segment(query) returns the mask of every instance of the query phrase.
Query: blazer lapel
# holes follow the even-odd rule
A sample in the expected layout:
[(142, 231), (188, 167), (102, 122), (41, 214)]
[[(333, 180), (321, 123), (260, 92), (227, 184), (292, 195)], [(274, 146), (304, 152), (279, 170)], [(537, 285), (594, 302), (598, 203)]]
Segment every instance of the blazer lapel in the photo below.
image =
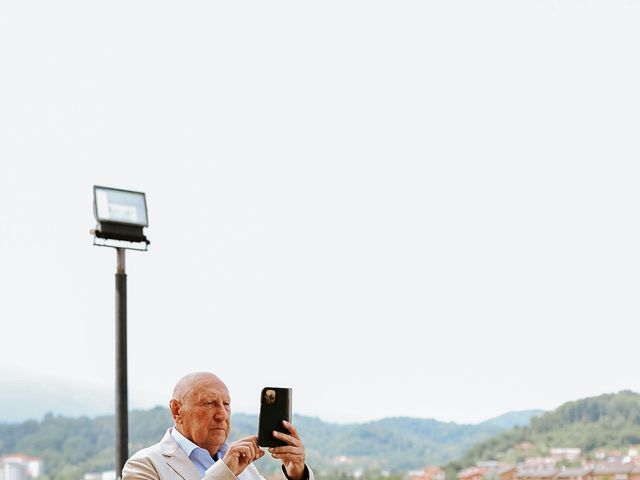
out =
[(185, 480), (200, 480), (201, 476), (199, 471), (175, 441), (171, 435), (171, 430), (169, 429), (161, 441), (162, 454), (167, 458), (167, 465)]

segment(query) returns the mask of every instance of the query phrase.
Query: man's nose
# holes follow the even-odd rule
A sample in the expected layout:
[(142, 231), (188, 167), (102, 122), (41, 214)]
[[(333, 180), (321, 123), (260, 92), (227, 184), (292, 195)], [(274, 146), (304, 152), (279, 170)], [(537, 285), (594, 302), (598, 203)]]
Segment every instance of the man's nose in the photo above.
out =
[(228, 411), (227, 413), (226, 408), (222, 407), (223, 408), (218, 408), (215, 410), (214, 417), (217, 420), (221, 421), (226, 420), (228, 416)]

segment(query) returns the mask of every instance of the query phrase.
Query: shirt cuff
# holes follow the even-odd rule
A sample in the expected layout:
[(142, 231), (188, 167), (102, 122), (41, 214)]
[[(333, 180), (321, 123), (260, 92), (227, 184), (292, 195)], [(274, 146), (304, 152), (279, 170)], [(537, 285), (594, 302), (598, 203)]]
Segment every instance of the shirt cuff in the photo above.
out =
[[(299, 480), (308, 480), (309, 478), (309, 471), (307, 466), (305, 463), (305, 466), (302, 478)], [(289, 476), (287, 474), (286, 469), (284, 465), (281, 466), (284, 476), (289, 480), (291, 480)]]
[(223, 461), (219, 460), (206, 470), (203, 480), (237, 480), (237, 477), (233, 473)]

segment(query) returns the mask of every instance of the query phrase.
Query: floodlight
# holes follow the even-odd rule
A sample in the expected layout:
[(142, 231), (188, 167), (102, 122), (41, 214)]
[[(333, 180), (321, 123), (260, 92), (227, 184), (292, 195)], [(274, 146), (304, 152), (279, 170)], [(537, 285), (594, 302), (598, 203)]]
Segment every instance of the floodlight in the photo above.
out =
[(116, 401), (115, 452), (116, 479), (121, 480), (123, 467), (128, 457), (128, 396), (127, 373), (127, 277), (125, 269), (125, 249), (146, 250), (149, 243), (142, 230), (148, 226), (148, 220), (145, 193), (94, 185), (94, 215), (97, 225), (90, 233), (94, 235), (94, 245), (101, 246), (114, 247), (117, 253), (116, 286)]
[[(143, 232), (143, 228), (148, 226), (148, 220), (145, 194), (141, 192), (118, 189), (101, 186), (94, 186), (94, 215), (98, 225), (92, 232), (96, 237), (106, 241), (111, 240), (135, 243), (144, 243), (144, 250), (149, 243)], [(108, 245), (104, 242), (103, 245), (110, 246), (116, 245)], [(131, 248), (140, 249), (135, 247), (123, 247)]]

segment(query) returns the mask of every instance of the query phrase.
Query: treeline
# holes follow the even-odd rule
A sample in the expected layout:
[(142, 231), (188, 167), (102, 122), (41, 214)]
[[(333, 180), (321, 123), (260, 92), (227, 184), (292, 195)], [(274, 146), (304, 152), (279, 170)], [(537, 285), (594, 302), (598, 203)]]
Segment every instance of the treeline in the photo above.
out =
[[(337, 476), (360, 468), (370, 472), (388, 471), (397, 472), (418, 468), (428, 464), (441, 464), (458, 457), (478, 441), (491, 437), (516, 422), (526, 423), (536, 411), (513, 414), (506, 420), (490, 421), (477, 425), (462, 425), (425, 419), (405, 418), (390, 418), (362, 424), (331, 424), (312, 417), (294, 416), (293, 420), (306, 445), (308, 461), (320, 475)], [(49, 414), (40, 421), (29, 421), (17, 424), (0, 424), (0, 455), (18, 452), (43, 458), (47, 480), (80, 480), (85, 473), (112, 470), (114, 466), (114, 449), (115, 425), (113, 416), (71, 418)], [(129, 412), (130, 453), (158, 441), (173, 423), (167, 408), (158, 407), (150, 410)], [(231, 440), (257, 433), (257, 415), (233, 414)], [(280, 467), (277, 461), (266, 456), (258, 461), (260, 470), (267, 473)], [(348, 462), (337, 461), (338, 457), (348, 457)]]
[[(72, 418), (48, 414), (40, 421), (32, 420), (17, 424), (0, 424), (0, 454), (15, 453), (23, 453), (43, 458), (46, 477), (52, 480), (78, 480), (87, 472), (97, 472), (114, 469), (114, 452), (115, 424), (113, 416), (104, 416), (91, 419), (86, 417)], [(140, 448), (158, 438), (171, 424), (170, 416), (164, 407), (146, 411), (135, 411), (130, 413), (130, 437), (132, 449)]]

